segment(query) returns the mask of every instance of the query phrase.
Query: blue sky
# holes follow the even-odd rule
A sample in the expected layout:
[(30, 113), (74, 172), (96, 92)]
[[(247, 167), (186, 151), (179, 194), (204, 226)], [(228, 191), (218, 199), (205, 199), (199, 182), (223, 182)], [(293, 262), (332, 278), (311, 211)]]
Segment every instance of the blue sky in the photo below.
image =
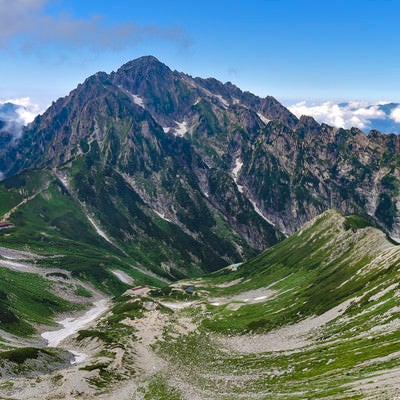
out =
[(245, 1), (207, 0), (193, 2), (174, 0), (165, 1), (103, 0), (0, 0), (0, 100), (29, 96), (33, 102), (44, 106), (73, 89), (88, 76), (100, 70), (110, 72), (126, 62), (142, 55), (152, 54), (174, 69), (202, 77), (212, 76), (223, 81), (231, 81), (244, 90), (248, 90), (262, 96), (272, 95), (287, 105), (299, 100), (318, 101), (400, 101), (400, 26), (398, 22), (400, 14), (400, 1), (368, 1), (249, 0)]

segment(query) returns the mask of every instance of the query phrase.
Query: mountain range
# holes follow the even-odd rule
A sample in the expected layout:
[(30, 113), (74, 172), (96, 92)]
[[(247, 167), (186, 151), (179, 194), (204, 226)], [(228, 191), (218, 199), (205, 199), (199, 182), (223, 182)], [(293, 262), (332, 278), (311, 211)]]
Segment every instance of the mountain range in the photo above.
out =
[[(303, 116), (299, 119), (272, 97), (260, 98), (248, 92), (244, 92), (229, 82), (224, 84), (214, 79), (194, 78), (186, 74), (172, 70), (151, 55), (129, 62), (110, 74), (100, 72), (90, 77), (67, 96), (56, 101), (44, 114), (37, 117), (25, 130), (15, 145), (1, 150), (0, 169), (10, 180), (27, 170), (47, 171), (65, 187), (72, 199), (85, 207), (111, 239), (126, 251), (160, 242), (162, 236), (165, 248), (157, 250), (155, 263), (168, 269), (219, 268), (228, 262), (241, 260), (273, 244), (296, 231), (300, 226), (325, 210), (335, 208), (346, 214), (365, 214), (394, 237), (400, 237), (400, 221), (397, 215), (399, 196), (398, 154), (400, 139), (395, 135), (385, 135), (373, 130), (367, 135), (357, 129), (340, 129), (318, 123), (311, 117)], [(176, 248), (185, 241), (184, 249)]]

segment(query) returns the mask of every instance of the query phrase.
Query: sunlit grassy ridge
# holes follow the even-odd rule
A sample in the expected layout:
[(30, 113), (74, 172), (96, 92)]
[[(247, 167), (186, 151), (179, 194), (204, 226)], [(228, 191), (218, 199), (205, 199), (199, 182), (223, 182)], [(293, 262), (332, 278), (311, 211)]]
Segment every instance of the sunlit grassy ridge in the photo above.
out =
[[(173, 331), (166, 331), (166, 340), (160, 341), (158, 351), (170, 364), (170, 370), (149, 387), (149, 391), (167, 393), (160, 398), (169, 398), (166, 388), (170, 387), (172, 397), (185, 399), (201, 392), (205, 398), (220, 399), (254, 398), (265, 399), (283, 398), (288, 399), (352, 399), (377, 398), (388, 399), (399, 394), (394, 376), (400, 367), (398, 355), (400, 343), (399, 280), (400, 248), (389, 242), (384, 234), (358, 217), (345, 218), (335, 211), (329, 211), (307, 225), (294, 235), (234, 270), (229, 268), (192, 282), (197, 287), (198, 297), (192, 297), (194, 305), (179, 312), (190, 316), (201, 325), (195, 332), (174, 339)], [(261, 299), (252, 304), (252, 296)], [(181, 388), (180, 395), (176, 393), (176, 387)], [(182, 288), (191, 282), (182, 282)], [(261, 293), (269, 294), (263, 300)]]
[[(286, 240), (278, 244), (241, 266), (234, 272), (225, 269), (206, 278), (201, 281), (212, 287), (211, 292), (213, 296), (228, 296), (234, 293), (265, 287), (269, 287), (277, 293), (266, 303), (243, 305), (236, 311), (228, 310), (224, 307), (213, 307), (213, 311), (219, 314), (217, 321), (204, 322), (211, 330), (264, 331), (313, 315), (320, 315), (343, 302), (358, 295), (362, 297), (368, 285), (384, 280), (388, 285), (396, 276), (396, 262), (400, 249), (389, 243), (383, 233), (364, 224), (364, 228), (346, 229), (353, 217), (344, 218), (335, 211), (329, 211)], [(222, 288), (224, 282), (228, 282), (240, 278), (240, 284)], [(387, 251), (394, 255), (385, 257)], [(378, 290), (371, 287), (371, 294)]]

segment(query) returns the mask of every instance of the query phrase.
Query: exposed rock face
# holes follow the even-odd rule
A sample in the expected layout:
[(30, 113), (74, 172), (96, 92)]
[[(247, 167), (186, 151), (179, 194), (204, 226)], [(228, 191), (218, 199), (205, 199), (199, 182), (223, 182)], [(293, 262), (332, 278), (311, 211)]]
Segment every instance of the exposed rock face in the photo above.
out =
[[(64, 169), (78, 197), (101, 218), (106, 208), (115, 208), (116, 221), (109, 230), (112, 236), (134, 241), (137, 234), (153, 236), (151, 225), (156, 213), (196, 243), (206, 248), (216, 267), (230, 260), (244, 257), (252, 252), (270, 246), (283, 236), (279, 233), (291, 234), (307, 221), (329, 208), (335, 208), (343, 212), (368, 214), (395, 236), (400, 238), (399, 199), (399, 137), (371, 131), (368, 136), (356, 129), (346, 130), (318, 124), (312, 117), (297, 118), (272, 97), (260, 98), (229, 83), (224, 84), (214, 79), (195, 78), (170, 69), (153, 57), (143, 57), (125, 64), (117, 71), (110, 74), (100, 72), (89, 78), (66, 97), (59, 100), (33, 122), (15, 147), (1, 158), (0, 169), (10, 176), (25, 168), (51, 168)], [(206, 262), (205, 252), (187, 257), (189, 263)]]

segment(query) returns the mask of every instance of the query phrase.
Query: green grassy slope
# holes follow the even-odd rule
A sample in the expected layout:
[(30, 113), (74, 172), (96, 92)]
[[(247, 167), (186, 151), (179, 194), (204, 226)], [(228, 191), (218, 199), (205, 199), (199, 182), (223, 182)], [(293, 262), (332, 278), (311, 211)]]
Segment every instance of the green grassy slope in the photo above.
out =
[[(177, 336), (171, 328), (165, 332), (164, 340), (158, 342), (158, 352), (169, 364), (169, 371), (156, 375), (147, 390), (150, 397), (162, 390), (163, 398), (188, 398), (188, 393), (200, 393), (207, 398), (218, 399), (256, 398), (265, 399), (328, 399), (394, 398), (399, 395), (398, 384), (400, 336), (399, 288), (400, 247), (392, 244), (383, 233), (358, 217), (344, 217), (334, 211), (328, 211), (289, 238), (233, 271), (229, 268), (200, 279), (181, 282), (182, 289), (192, 282), (196, 287), (197, 293), (189, 298), (193, 305), (178, 312), (181, 318), (192, 318), (199, 327), (191, 333)], [(161, 297), (162, 301), (171, 301), (172, 297)]]
[[(204, 278), (205, 291), (210, 284), (212, 296), (227, 296), (268, 286), (279, 293), (266, 303), (258, 305), (243, 305), (238, 311), (226, 310), (224, 306), (214, 307), (213, 311), (218, 313), (218, 320), (205, 323), (211, 330), (224, 331), (228, 330), (262, 332), (313, 315), (319, 315), (349, 299), (358, 296), (362, 296), (368, 286), (380, 282), (389, 285), (395, 281), (397, 275), (396, 260), (391, 258), (400, 254), (400, 248), (388, 242), (385, 235), (358, 217), (356, 224), (354, 216), (345, 218), (335, 211), (328, 211), (292, 236), (239, 267), (235, 273), (226, 269)], [(236, 279), (241, 279), (240, 285), (235, 285), (224, 288), (215, 287)], [(380, 290), (378, 285), (375, 289), (371, 286), (371, 295)]]
[(50, 282), (43, 278), (35, 274), (19, 272), (0, 267), (0, 328), (17, 335), (22, 336), (33, 334), (35, 331), (33, 324), (39, 324), (48, 325), (52, 323), (52, 318), (58, 313), (62, 312), (79, 310), (80, 306), (67, 301), (52, 293)]
[[(151, 277), (130, 266), (136, 264), (135, 260), (100, 236), (89, 222), (84, 210), (70, 195), (58, 179), (48, 171), (28, 171), (5, 181), (0, 184), (0, 196), (3, 215), (6, 214), (7, 220), (15, 224), (14, 228), (0, 230), (0, 244), (5, 247), (24, 250), (29, 249), (41, 255), (54, 257), (37, 261), (42, 266), (62, 268), (71, 271), (74, 277), (90, 282), (103, 291), (113, 294), (120, 294), (129, 287), (109, 271), (115, 269), (122, 270), (132, 277), (139, 284), (148, 284), (159, 285), (163, 283)], [(14, 211), (8, 216), (10, 210)]]

